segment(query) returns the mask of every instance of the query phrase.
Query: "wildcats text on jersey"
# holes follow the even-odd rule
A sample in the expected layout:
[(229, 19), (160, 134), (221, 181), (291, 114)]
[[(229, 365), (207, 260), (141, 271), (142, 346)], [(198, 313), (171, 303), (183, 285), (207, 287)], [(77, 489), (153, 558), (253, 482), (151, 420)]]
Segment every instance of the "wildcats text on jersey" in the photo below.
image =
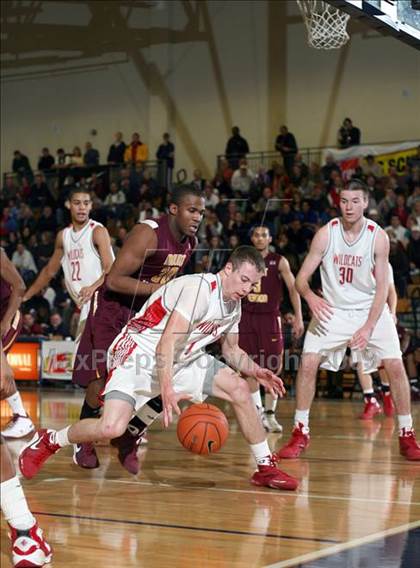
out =
[(79, 249), (74, 249), (67, 251), (67, 257), (69, 261), (79, 260), (84, 258), (84, 253), (83, 248), (77, 248)]
[(358, 267), (362, 266), (363, 257), (355, 255), (349, 254), (334, 254), (333, 259), (333, 263), (336, 265), (343, 266)]

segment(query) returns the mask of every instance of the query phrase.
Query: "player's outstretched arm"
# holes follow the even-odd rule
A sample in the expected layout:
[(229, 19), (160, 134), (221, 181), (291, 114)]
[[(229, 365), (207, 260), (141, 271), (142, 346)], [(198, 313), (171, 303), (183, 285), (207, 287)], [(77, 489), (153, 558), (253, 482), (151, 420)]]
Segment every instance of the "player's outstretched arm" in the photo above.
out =
[(324, 226), (315, 235), (311, 243), (310, 249), (296, 278), (295, 286), (298, 292), (305, 300), (308, 304), (311, 311), (315, 318), (319, 321), (326, 321), (332, 316), (332, 308), (324, 299), (317, 295), (310, 289), (309, 280), (322, 261), (323, 256), (328, 246), (328, 227)]
[(156, 251), (157, 243), (157, 237), (155, 232), (152, 228), (145, 224), (139, 224), (134, 226), (127, 237), (112, 266), (107, 278), (106, 283), (107, 288), (115, 292), (121, 293), (133, 297), (137, 295), (149, 296), (160, 287), (160, 284), (149, 283), (141, 281), (141, 271), (138, 279), (131, 276), (142, 267), (146, 259)]
[(23, 301), (27, 301), (48, 285), (51, 280), (57, 273), (60, 268), (62, 258), (64, 254), (63, 241), (63, 231), (60, 231), (56, 238), (54, 251), (52, 256), (46, 266), (41, 271), (33, 284), (29, 288), (24, 296)]
[(3, 249), (0, 249), (0, 263), (1, 277), (11, 286), (11, 294), (7, 309), (0, 323), (0, 338), (4, 336), (11, 326), (12, 321), (22, 301), (23, 296), (25, 292), (25, 285), (23, 280), (16, 268), (9, 258), (7, 256)]
[(228, 332), (221, 338), (222, 350), (222, 354), (227, 363), (235, 370), (246, 376), (253, 377), (269, 392), (274, 396), (283, 396), (285, 392), (283, 380), (268, 369), (263, 368), (253, 361), (244, 350), (239, 347), (239, 334), (236, 332)]
[(291, 270), (288, 260), (284, 257), (282, 257), (279, 263), (279, 267), (278, 268), (282, 278), (286, 284), (295, 315), (295, 319), (293, 325), (293, 334), (297, 339), (303, 334), (304, 328), (302, 313), (301, 300), (295, 286), (295, 278)]
[(82, 303), (89, 301), (99, 286), (101, 286), (104, 281), (105, 275), (109, 273), (114, 260), (109, 234), (106, 228), (101, 226), (98, 226), (94, 229), (92, 238), (94, 246), (97, 248), (101, 261), (103, 271), (101, 276), (93, 284), (84, 287), (80, 289), (79, 297)]
[(375, 272), (376, 288), (375, 295), (367, 320), (363, 326), (355, 332), (349, 344), (352, 349), (365, 349), (374, 328), (383, 310), (389, 291), (389, 269), (388, 265), (389, 249), (389, 240), (387, 235), (382, 229), (378, 229), (378, 233), (376, 238), (374, 251), (375, 263)]
[(160, 385), (163, 409), (163, 421), (164, 427), (168, 427), (173, 418), (173, 411), (180, 415), (181, 411), (178, 405), (179, 400), (187, 400), (192, 397), (184, 393), (175, 393), (172, 382), (173, 376), (173, 369), (175, 353), (180, 352), (185, 344), (191, 328), (191, 323), (183, 315), (174, 309), (166, 325), (161, 338), (156, 348), (156, 367), (157, 375)]

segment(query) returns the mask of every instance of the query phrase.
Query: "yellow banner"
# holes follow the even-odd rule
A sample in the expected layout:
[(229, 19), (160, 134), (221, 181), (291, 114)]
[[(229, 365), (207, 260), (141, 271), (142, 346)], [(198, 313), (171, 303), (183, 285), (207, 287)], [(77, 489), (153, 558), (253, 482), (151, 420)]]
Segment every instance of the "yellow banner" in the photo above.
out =
[(397, 152), (383, 154), (375, 156), (375, 161), (381, 165), (383, 169), (385, 175), (389, 175), (390, 168), (395, 167), (398, 174), (403, 173), (407, 164), (408, 158), (416, 154), (416, 146), (414, 148)]

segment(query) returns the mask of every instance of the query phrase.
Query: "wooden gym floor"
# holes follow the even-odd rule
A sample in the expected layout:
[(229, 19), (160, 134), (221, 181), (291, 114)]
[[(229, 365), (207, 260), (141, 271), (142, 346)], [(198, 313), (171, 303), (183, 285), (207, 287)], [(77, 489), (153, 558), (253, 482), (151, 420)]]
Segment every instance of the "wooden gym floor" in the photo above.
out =
[[(154, 426), (149, 437), (149, 444), (141, 449), (142, 472), (135, 478), (121, 468), (112, 447), (97, 447), (101, 463), (100, 469), (86, 471), (72, 464), (70, 449), (65, 449), (47, 463), (38, 478), (22, 482), (30, 504), (55, 551), (51, 568), (107, 566), (114, 568), (235, 568), (300, 566), (311, 567), (416, 567), (416, 560), (406, 560), (420, 542), (420, 464), (407, 462), (398, 455), (397, 433), (393, 420), (381, 417), (368, 423), (356, 419), (362, 408), (361, 401), (318, 401), (313, 406), (311, 421), (312, 442), (303, 459), (282, 462), (283, 469), (301, 480), (299, 491), (293, 493), (256, 488), (248, 482), (255, 466), (228, 407), (222, 407), (229, 417), (231, 431), (227, 444), (219, 453), (207, 458), (190, 454), (179, 445), (174, 428), (163, 432), (159, 424)], [(39, 426), (58, 428), (77, 420), (82, 399), (80, 392), (44, 391), (23, 391), (25, 405)], [(289, 437), (294, 401), (282, 401), (278, 416), (285, 428), (284, 436), (270, 435), (271, 447), (278, 447)], [(10, 566), (6, 526), (2, 519), (1, 567)], [(24, 445), (23, 440), (8, 444), (16, 455)], [(414, 405), (413, 413), (420, 432), (420, 405)], [(9, 411), (2, 402), (2, 426)]]

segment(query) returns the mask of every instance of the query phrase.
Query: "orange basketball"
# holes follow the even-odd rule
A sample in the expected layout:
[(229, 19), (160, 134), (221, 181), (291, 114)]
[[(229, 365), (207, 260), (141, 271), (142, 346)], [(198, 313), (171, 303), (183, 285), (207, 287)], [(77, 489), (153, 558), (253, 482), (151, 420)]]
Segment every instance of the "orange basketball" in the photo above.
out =
[(223, 412), (213, 405), (206, 403), (192, 405), (182, 413), (179, 419), (177, 427), (177, 435), (180, 442), (188, 451), (202, 455), (206, 455), (219, 451), (226, 441), (229, 431), (229, 427), (227, 419)]

